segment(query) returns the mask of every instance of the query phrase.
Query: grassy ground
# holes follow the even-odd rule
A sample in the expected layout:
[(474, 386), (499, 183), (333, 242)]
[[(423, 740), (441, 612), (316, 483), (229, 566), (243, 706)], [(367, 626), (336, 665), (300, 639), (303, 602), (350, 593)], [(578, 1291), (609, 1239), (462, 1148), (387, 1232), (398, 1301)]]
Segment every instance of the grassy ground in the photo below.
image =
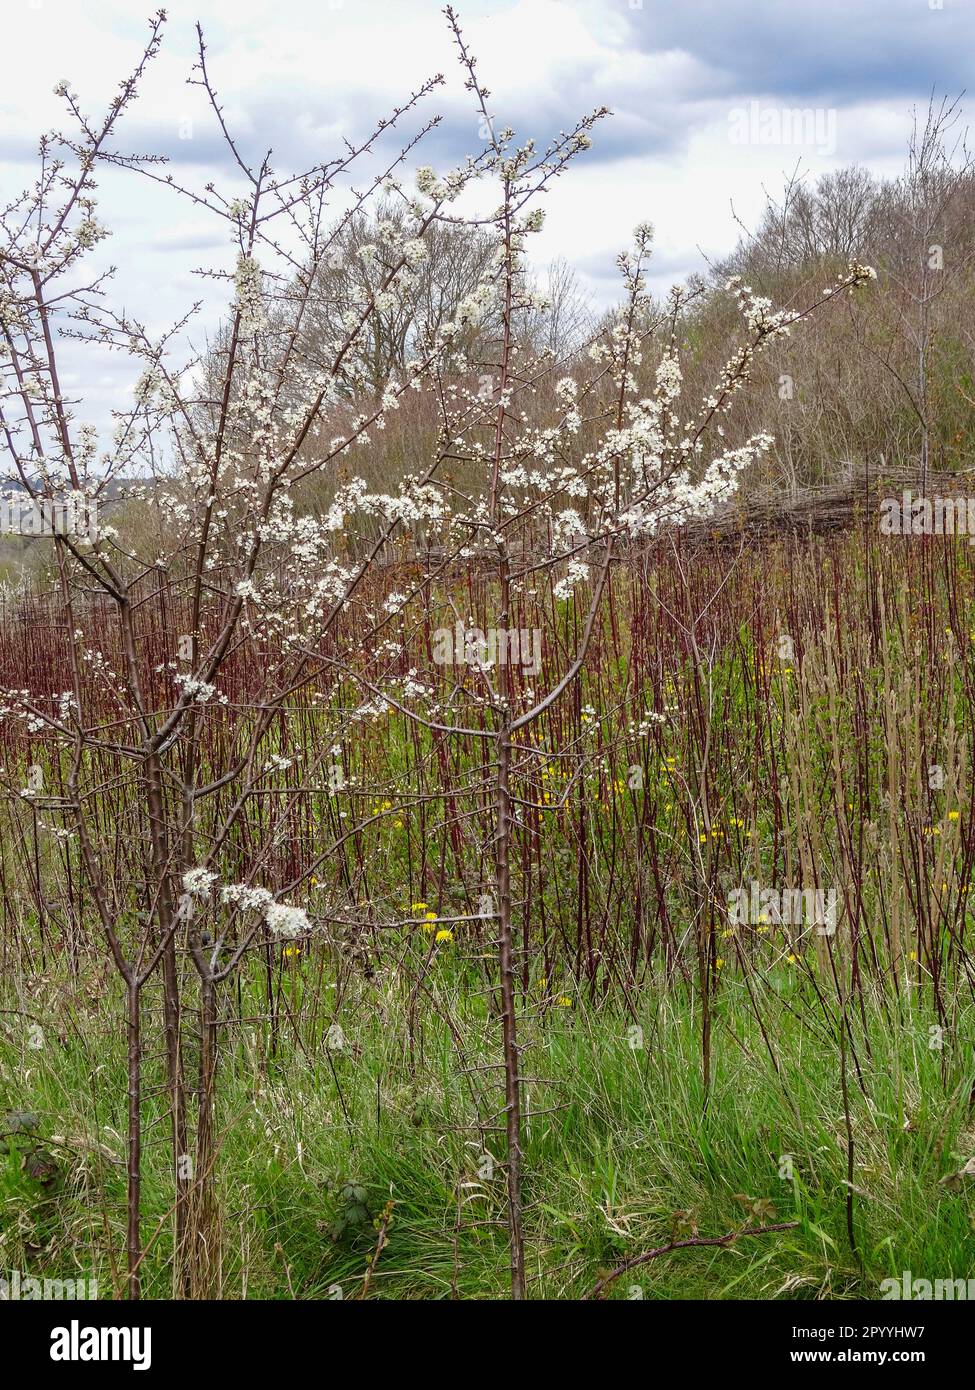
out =
[[(608, 1297), (668, 1299), (878, 1297), (879, 1281), (909, 1268), (917, 1278), (968, 1277), (972, 1268), (975, 1184), (949, 1178), (975, 1150), (969, 1118), (975, 1012), (969, 1004), (939, 1049), (936, 1018), (914, 1008), (908, 987), (893, 1011), (870, 997), (855, 1023), (847, 1076), (854, 1147), (854, 1254), (846, 1225), (847, 1139), (833, 1020), (812, 1015), (813, 984), (785, 971), (767, 984), (763, 1017), (774, 1020), (774, 1064), (741, 981), (728, 980), (718, 998), (714, 1075), (705, 1107), (695, 1006), (681, 990), (646, 989), (633, 1016), (558, 995), (528, 1000), (527, 1045), (526, 1238), (532, 1296), (576, 1299), (620, 1262), (674, 1239), (720, 1236), (739, 1227), (798, 1220), (796, 1228), (740, 1240), (727, 1248), (677, 1249), (613, 1282)], [(300, 1017), (306, 960), (284, 977), (279, 1027), (246, 1021), (256, 1000), (230, 995), (219, 1091), (219, 1233), (223, 1297), (358, 1297), (385, 1203), (395, 1204), (368, 1296), (413, 1299), (504, 1297), (508, 1278), (498, 1111), (496, 1025), (483, 998), (461, 990), (456, 964), (445, 957), (430, 972), (431, 1001), (420, 1007), (394, 979), (361, 980), (343, 1002), (340, 1037)], [(98, 1275), (101, 1297), (121, 1290), (124, 1213), (125, 1073), (112, 984), (95, 997), (48, 980), (36, 988), (30, 1008), (60, 1021), (39, 1036), (14, 1014), (5, 1014), (0, 1099), (7, 1112), (7, 1154), (0, 1179), (0, 1267), (62, 1278)], [(144, 1161), (145, 1292), (150, 1298), (171, 1296), (171, 1180), (162, 1071), (154, 1076), (151, 1029)], [(450, 1028), (465, 1037), (461, 1054)]]

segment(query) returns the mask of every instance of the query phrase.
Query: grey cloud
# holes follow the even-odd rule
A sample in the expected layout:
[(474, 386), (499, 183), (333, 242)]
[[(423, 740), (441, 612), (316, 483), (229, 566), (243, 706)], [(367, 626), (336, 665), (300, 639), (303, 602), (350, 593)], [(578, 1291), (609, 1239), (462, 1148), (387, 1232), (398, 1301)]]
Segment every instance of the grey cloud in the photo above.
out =
[(973, 6), (945, 0), (945, 9), (932, 9), (920, 0), (818, 0), (815, 4), (784, 3), (780, 0), (697, 0), (693, 6), (675, 6), (667, 0), (645, 0), (642, 9), (621, 8), (630, 44), (645, 53), (678, 46), (706, 63), (714, 72), (713, 94), (767, 93), (845, 104), (878, 97), (924, 96), (933, 84), (957, 93), (970, 81), (975, 25)]

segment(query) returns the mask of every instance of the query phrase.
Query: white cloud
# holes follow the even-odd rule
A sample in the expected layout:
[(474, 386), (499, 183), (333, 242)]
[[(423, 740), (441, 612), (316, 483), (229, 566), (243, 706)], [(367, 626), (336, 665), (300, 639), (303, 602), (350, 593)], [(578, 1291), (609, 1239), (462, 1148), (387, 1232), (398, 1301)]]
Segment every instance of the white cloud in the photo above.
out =
[[(540, 263), (559, 255), (582, 267), (584, 281), (602, 303), (614, 292), (613, 261), (637, 221), (652, 219), (657, 229), (656, 284), (704, 266), (700, 251), (718, 257), (731, 249), (739, 232), (730, 205), (747, 224), (755, 224), (766, 189), (776, 191), (799, 158), (811, 177), (856, 159), (885, 174), (899, 169), (909, 120), (909, 54), (924, 53), (915, 98), (924, 103), (938, 60), (951, 77), (962, 20), (897, 0), (886, 28), (872, 0), (843, 0), (844, 22), (828, 34), (815, 27), (820, 4), (802, 0), (786, 8), (810, 58), (783, 42), (784, 26), (767, 4), (736, 0), (678, 8), (669, 0), (647, 0), (638, 12), (618, 0), (469, 0), (460, 14), (495, 116), (541, 144), (595, 105), (608, 104), (617, 114), (597, 130), (594, 148), (550, 194), (546, 229), (535, 245)], [(442, 70), (448, 82), (424, 104), (424, 114), (445, 113), (426, 156), (442, 168), (479, 149), (477, 121), (438, 2), (420, 0), (173, 0), (163, 48), (118, 136), (118, 149), (167, 152), (175, 181), (197, 188), (213, 177), (233, 194), (238, 184), (201, 88), (186, 85), (196, 56), (195, 19), (204, 23), (210, 72), (244, 157), (258, 162), (270, 144), (278, 171), (298, 169), (339, 154), (343, 137), (359, 139), (427, 76)], [(4, 198), (33, 176), (29, 157), (40, 131), (62, 123), (54, 83), (67, 77), (92, 115), (102, 109), (145, 41), (146, 21), (129, 0), (33, 0), (4, 8), (5, 80), (0, 106)], [(202, 295), (206, 306), (200, 329), (215, 327), (227, 296), (223, 287), (193, 277), (195, 267), (229, 263), (231, 249), (220, 227), (134, 175), (115, 173), (102, 178), (102, 219), (116, 231), (99, 256), (119, 265), (118, 296), (156, 331)], [(729, 142), (728, 111), (752, 99), (802, 106), (829, 99), (837, 119), (836, 150)], [(109, 368), (118, 392), (129, 379), (128, 367)], [(859, 60), (866, 76), (858, 91), (852, 76)]]

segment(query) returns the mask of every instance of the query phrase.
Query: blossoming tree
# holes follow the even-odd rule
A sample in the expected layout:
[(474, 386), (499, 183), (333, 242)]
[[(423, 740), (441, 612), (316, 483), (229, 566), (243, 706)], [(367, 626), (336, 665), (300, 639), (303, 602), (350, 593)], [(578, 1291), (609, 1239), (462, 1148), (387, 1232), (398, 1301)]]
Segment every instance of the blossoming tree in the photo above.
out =
[[(86, 906), (126, 987), (128, 1051), (128, 1292), (140, 1296), (144, 989), (160, 980), (172, 1153), (176, 1287), (203, 1296), (213, 1289), (215, 1110), (222, 993), (238, 973), (284, 938), (358, 949), (363, 925), (342, 854), (369, 822), (439, 807), (438, 833), (456, 845), (461, 832), (478, 843), (479, 882), (462, 886), (474, 909), (438, 915), (437, 933), (411, 965), (420, 989), (432, 950), (465, 930), (495, 953), (488, 983), (500, 1020), (501, 1115), (513, 1297), (527, 1295), (522, 1231), (520, 1022), (526, 1006), (517, 978), (530, 935), (512, 844), (530, 817), (556, 812), (570, 791), (534, 796), (543, 755), (529, 735), (542, 714), (577, 693), (612, 568), (649, 538), (713, 511), (772, 440), (761, 433), (739, 449), (723, 448), (721, 422), (763, 348), (816, 308), (869, 278), (857, 263), (805, 311), (777, 310), (740, 282), (729, 286), (743, 317), (743, 340), (706, 401), (684, 408), (679, 343), (687, 295), (654, 303), (645, 284), (652, 229), (637, 228), (634, 248), (620, 257), (624, 302), (583, 352), (561, 362), (532, 342), (529, 238), (541, 229), (544, 194), (589, 144), (602, 108), (542, 149), (496, 127), (456, 16), (447, 10), (463, 73), (487, 137), (480, 154), (441, 177), (427, 165), (408, 175), (431, 118), (387, 155), (387, 134), (411, 121), (442, 79), (434, 77), (342, 157), (287, 176), (246, 156), (226, 123), (201, 37), (193, 80), (203, 87), (227, 146), (229, 187), (180, 187), (161, 161), (118, 153), (114, 133), (161, 41), (165, 13), (155, 16), (145, 53), (99, 122), (88, 117), (69, 83), (60, 86), (75, 131), (42, 140), (38, 181), (6, 207), (0, 253), (4, 448), (19, 487), (52, 502), (67, 490), (111, 502), (90, 534), (55, 537), (57, 597), (68, 638), (70, 690), (6, 692), (5, 712), (46, 755), (50, 779), (15, 792), (49, 816), (83, 873)], [(97, 220), (96, 174), (115, 169), (162, 186), (220, 223), (234, 258), (211, 274), (229, 293), (225, 326), (206, 355), (187, 350), (186, 318), (159, 333), (110, 303), (106, 276), (85, 277), (86, 258), (108, 233)], [(382, 382), (362, 370), (361, 346), (416, 288), (433, 237), (443, 228), (489, 238), (494, 248), (451, 317), (419, 328)], [(129, 355), (139, 378), (105, 451), (62, 385), (64, 344)], [(381, 492), (356, 474), (356, 457), (416, 394), (436, 412), (436, 442), (422, 471), (391, 478)], [(437, 779), (367, 786), (352, 770), (359, 732), (393, 710), (425, 741)], [(361, 262), (326, 336), (307, 331), (320, 312), (323, 276), (347, 250), (346, 228), (378, 198), (397, 207), (380, 246), (353, 244)], [(295, 696), (341, 687), (357, 698), (320, 705), (313, 757), (291, 753)], [(532, 661), (522, 661), (529, 600), (574, 616), (572, 645), (529, 643)], [(393, 590), (382, 567), (390, 545), (403, 533), (423, 534), (427, 559)], [(458, 608), (457, 570), (475, 575), (494, 618), (489, 642)], [(296, 842), (294, 809), (322, 796), (336, 809), (312, 845)], [(327, 196), (362, 162), (373, 166), (343, 215), (326, 214)], [(104, 830), (113, 794), (135, 788), (123, 845)], [(640, 394), (637, 371), (647, 351), (660, 353), (651, 395)], [(480, 778), (463, 777), (444, 749), (470, 746)], [(112, 614), (110, 651), (90, 641), (88, 629), (103, 610)], [(434, 649), (433, 622), (461, 635), (448, 660)], [(414, 910), (368, 922), (369, 933), (414, 925)], [(303, 488), (326, 479), (328, 505), (308, 509)], [(189, 1014), (199, 1018), (194, 1051), (187, 1044)], [(249, 834), (259, 805), (260, 837)]]

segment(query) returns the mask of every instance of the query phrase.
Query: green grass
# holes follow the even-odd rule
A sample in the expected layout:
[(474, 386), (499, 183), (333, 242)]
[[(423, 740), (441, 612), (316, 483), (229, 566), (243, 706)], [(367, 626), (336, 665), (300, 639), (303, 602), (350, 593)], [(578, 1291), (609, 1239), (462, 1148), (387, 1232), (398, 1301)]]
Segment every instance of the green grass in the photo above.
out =
[[(573, 1299), (590, 1289), (602, 1272), (673, 1237), (720, 1236), (745, 1224), (797, 1220), (799, 1227), (717, 1248), (674, 1250), (616, 1281), (611, 1298), (876, 1298), (880, 1280), (910, 1268), (916, 1277), (959, 1278), (973, 1275), (975, 1187), (942, 1182), (975, 1152), (969, 1109), (975, 1012), (969, 1003), (939, 1049), (928, 1046), (934, 1018), (902, 998), (897, 1010), (869, 996), (852, 1030), (862, 1089), (851, 1056), (848, 1078), (855, 1149), (855, 1227), (862, 1265), (846, 1233), (846, 1139), (836, 1041), (828, 1021), (800, 1022), (797, 993), (809, 987), (784, 976), (762, 998), (778, 1064), (774, 1070), (740, 980), (723, 981), (717, 1004), (714, 1074), (706, 1107), (699, 1052), (700, 1020), (692, 996), (649, 986), (635, 1002), (642, 1040), (630, 1015), (575, 999), (572, 1007), (531, 1008), (524, 1023), (527, 1117), (525, 1140), (526, 1245), (531, 1296)], [(431, 987), (439, 1006), (418, 1009), (410, 1048), (405, 985), (390, 977), (355, 982), (339, 1014), (346, 1046), (329, 1052), (305, 1021), (282, 1022), (273, 1057), (266, 1024), (234, 1020), (223, 1030), (218, 1095), (220, 1235), (223, 1297), (357, 1297), (377, 1235), (373, 1221), (392, 1200), (392, 1224), (368, 1296), (405, 1299), (504, 1298), (508, 1280), (504, 1180), (499, 1087), (497, 1025), (449, 957), (435, 963)], [(11, 1138), (0, 1174), (0, 1267), (60, 1278), (96, 1273), (102, 1297), (121, 1291), (124, 1262), (125, 1068), (114, 985), (97, 998), (47, 982), (28, 1006), (12, 997), (4, 1005), (59, 1019), (33, 1049), (16, 1017), (0, 1014), (0, 1107), (37, 1114), (37, 1130)], [(155, 998), (147, 991), (143, 1234), (150, 1246), (144, 1268), (146, 1297), (170, 1297), (172, 1180)], [(35, 1146), (57, 1161), (58, 1177), (45, 1187), (21, 1165)], [(224, 1006), (252, 1017), (261, 1003), (253, 980)], [(441, 1014), (447, 1012), (466, 1040), (462, 1059)], [(298, 996), (298, 970), (286, 975), (286, 994)], [(194, 1043), (186, 1039), (186, 1060), (192, 1077)]]

